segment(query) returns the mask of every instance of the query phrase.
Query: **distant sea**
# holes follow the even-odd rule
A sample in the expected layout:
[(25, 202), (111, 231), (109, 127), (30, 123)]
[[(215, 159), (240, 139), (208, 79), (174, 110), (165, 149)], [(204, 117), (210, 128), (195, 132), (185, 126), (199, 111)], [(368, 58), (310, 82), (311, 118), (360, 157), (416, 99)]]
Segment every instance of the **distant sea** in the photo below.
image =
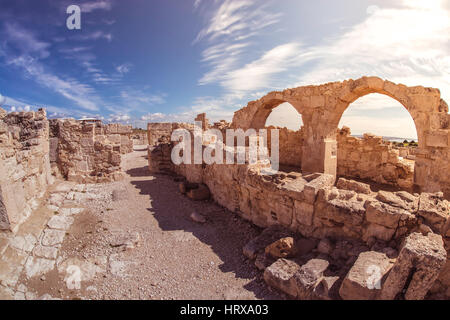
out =
[[(393, 137), (387, 136), (383, 136), (383, 140), (385, 140), (393, 142), (404, 142), (402, 141), (407, 140), (409, 143), (412, 139), (412, 141), (417, 142), (417, 139), (409, 138)], [(364, 136), (362, 135), (353, 135), (356, 137), (361, 138)]]

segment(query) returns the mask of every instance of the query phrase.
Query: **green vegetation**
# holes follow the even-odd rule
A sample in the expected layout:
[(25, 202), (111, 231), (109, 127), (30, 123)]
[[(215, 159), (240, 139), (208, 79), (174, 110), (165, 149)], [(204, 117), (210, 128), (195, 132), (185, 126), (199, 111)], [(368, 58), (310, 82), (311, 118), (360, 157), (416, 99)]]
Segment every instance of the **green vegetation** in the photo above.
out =
[(409, 143), (406, 139), (402, 142), (393, 142), (393, 145), (397, 147), (418, 147), (418, 143), (413, 140), (409, 141)]

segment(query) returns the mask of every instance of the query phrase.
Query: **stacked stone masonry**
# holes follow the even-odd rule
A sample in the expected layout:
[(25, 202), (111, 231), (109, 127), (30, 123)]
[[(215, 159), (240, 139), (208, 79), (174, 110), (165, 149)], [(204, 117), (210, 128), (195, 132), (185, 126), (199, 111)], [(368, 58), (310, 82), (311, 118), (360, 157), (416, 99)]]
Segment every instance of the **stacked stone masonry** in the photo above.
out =
[(49, 126), (45, 110), (40, 109), (36, 112), (15, 112), (7, 114), (4, 110), (0, 108), (0, 229), (15, 231), (19, 225), (31, 215), (33, 209), (37, 208), (39, 199), (44, 195), (48, 185), (53, 182), (49, 158)]
[[(379, 263), (379, 267), (388, 277), (384, 277), (381, 291), (370, 291), (366, 298), (392, 299), (394, 294), (406, 289), (406, 299), (423, 299), (428, 292), (439, 293), (450, 299), (450, 262), (447, 258), (450, 252), (450, 204), (448, 200), (449, 180), (441, 168), (436, 172), (438, 164), (448, 168), (448, 145), (424, 142), (423, 138), (445, 131), (448, 137), (450, 132), (445, 123), (448, 117), (446, 104), (439, 98), (439, 90), (419, 87), (409, 88), (376, 78), (364, 78), (359, 80), (286, 90), (281, 93), (273, 93), (235, 113), (233, 128), (264, 128), (264, 123), (272, 108), (284, 101), (291, 103), (301, 101), (309, 103), (318, 114), (330, 117), (329, 121), (313, 121), (325, 133), (324, 123), (331, 127), (326, 136), (308, 125), (308, 116), (305, 125), (297, 134), (302, 148), (300, 165), (303, 171), (279, 172), (273, 175), (266, 175), (261, 172), (268, 164), (188, 164), (174, 165), (171, 161), (171, 153), (177, 142), (170, 142), (170, 125), (165, 131), (149, 149), (149, 167), (152, 172), (167, 172), (185, 177), (189, 183), (205, 184), (216, 202), (261, 227), (281, 226), (306, 239), (360, 242), (369, 248), (378, 242), (398, 253), (388, 259), (377, 253), (361, 257), (358, 263), (364, 264), (366, 260)], [(338, 131), (336, 126), (342, 113), (351, 101), (369, 92), (381, 92), (395, 97), (408, 106), (416, 122), (419, 134), (419, 148), (416, 152), (417, 160), (413, 178), (411, 167), (404, 168), (398, 152), (375, 135), (367, 135), (362, 139), (350, 137), (348, 130)], [(407, 190), (393, 192), (358, 181), (336, 176), (336, 168), (329, 174), (324, 166), (313, 166), (309, 157), (339, 156), (337, 142), (342, 147), (341, 162), (334, 160), (339, 174), (355, 176), (356, 172), (350, 172), (347, 162), (362, 158), (366, 152), (375, 154), (380, 153), (374, 161), (374, 167), (358, 171), (359, 177), (381, 183), (395, 184), (402, 189), (407, 189), (414, 184), (421, 189), (419, 193)], [(341, 298), (352, 297), (352, 290), (359, 287), (349, 272), (349, 279), (343, 282)], [(318, 154), (307, 145), (313, 140), (324, 149)], [(287, 268), (298, 273), (301, 268), (290, 266), (290, 262), (282, 262), (280, 268)], [(304, 283), (286, 280), (287, 291)], [(334, 140), (333, 153), (328, 149), (324, 137)], [(421, 245), (427, 246), (435, 253), (429, 254), (420, 250)], [(280, 283), (273, 279), (273, 273), (268, 272), (267, 279), (273, 283)], [(424, 170), (424, 165), (429, 175), (425, 180), (421, 179)], [(425, 153), (442, 157), (419, 157)], [(330, 103), (331, 112), (324, 108), (325, 102)], [(392, 178), (388, 173), (392, 170), (398, 175)], [(265, 262), (257, 259), (257, 264), (265, 266)], [(359, 266), (355, 264), (355, 273), (357, 277)], [(437, 130), (435, 119), (441, 121)], [(280, 148), (289, 144), (281, 141)], [(363, 287), (354, 292), (365, 292)], [(311, 118), (318, 117), (312, 112)], [(149, 123), (149, 135), (152, 128)], [(413, 280), (405, 281), (411, 276)]]
[(51, 159), (54, 165), (57, 166), (63, 177), (70, 181), (75, 181), (81, 183), (104, 182), (119, 180), (123, 178), (123, 173), (120, 168), (121, 158), (121, 154), (133, 151), (132, 142), (125, 134), (131, 132), (131, 127), (124, 128), (120, 125), (110, 124), (103, 127), (101, 122), (95, 122), (79, 121), (72, 119), (55, 119), (51, 121)]
[(233, 118), (232, 127), (246, 129), (252, 128), (257, 129), (263, 128), (272, 109), (285, 102), (290, 103), (302, 116), (304, 136), (304, 143), (302, 147), (302, 172), (320, 172), (335, 175), (337, 168), (337, 143), (338, 125), (343, 113), (351, 103), (363, 96), (373, 93), (384, 94), (400, 102), (410, 114), (415, 124), (418, 136), (418, 147), (415, 153), (414, 184), (421, 192), (435, 192), (442, 191), (446, 196), (450, 196), (450, 117), (447, 104), (441, 97), (440, 90), (433, 88), (427, 88), (420, 86), (410, 87), (374, 77), (364, 77), (359, 79), (340, 82), (335, 82), (314, 86), (306, 86), (270, 93), (258, 100), (249, 102), (247, 106), (236, 112)]

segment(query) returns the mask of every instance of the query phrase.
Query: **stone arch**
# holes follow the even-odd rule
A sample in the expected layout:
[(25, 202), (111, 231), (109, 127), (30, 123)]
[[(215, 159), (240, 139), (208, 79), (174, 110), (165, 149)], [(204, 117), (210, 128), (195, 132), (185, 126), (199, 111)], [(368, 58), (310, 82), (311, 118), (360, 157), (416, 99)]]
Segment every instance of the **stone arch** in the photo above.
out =
[[(416, 127), (419, 144), (418, 152), (416, 158), (415, 182), (421, 191), (433, 192), (443, 190), (450, 195), (450, 116), (448, 112), (448, 106), (442, 98), (438, 89), (419, 86), (409, 87), (402, 84), (398, 84), (376, 77), (363, 77), (356, 80), (348, 80), (341, 82), (334, 82), (318, 85), (305, 86), (271, 93), (256, 101), (249, 102), (247, 106), (234, 113), (232, 128), (241, 128), (245, 130), (249, 128), (261, 128), (273, 108), (284, 102), (290, 103), (302, 116), (305, 134), (302, 155), (302, 170), (306, 172), (320, 172), (336, 175), (336, 133), (341, 116), (351, 103), (361, 97), (371, 93), (377, 93), (386, 95), (400, 102), (408, 111), (412, 117)], [(448, 169), (449, 174), (443, 174), (443, 168)]]
[[(330, 123), (329, 130), (330, 128), (331, 138), (335, 134), (339, 123), (345, 111), (357, 100), (365, 96), (376, 93), (387, 96), (400, 103), (408, 112), (414, 123), (418, 138), (419, 147), (423, 146), (424, 137), (424, 133), (426, 130), (427, 124), (422, 121), (423, 119), (419, 108), (414, 104), (414, 100), (410, 99), (408, 95), (408, 87), (394, 84), (388, 81), (384, 81), (378, 78), (375, 79), (381, 80), (383, 84), (381, 82), (377, 81), (378, 85), (371, 85), (369, 81), (364, 81), (362, 85), (357, 85), (349, 91), (342, 93), (338, 97), (338, 101), (334, 108), (333, 117)], [(391, 90), (386, 90), (385, 85), (387, 82), (387, 87), (391, 87)]]
[[(291, 96), (292, 91), (288, 89), (282, 92), (271, 92), (265, 96), (258, 100), (249, 102), (247, 106), (235, 112), (232, 123), (232, 128), (241, 128), (245, 130), (249, 128), (258, 129), (264, 128), (267, 119), (273, 109), (284, 103), (288, 103), (293, 106), (302, 117), (306, 109), (301, 102)], [(306, 121), (302, 118), (303, 123)]]

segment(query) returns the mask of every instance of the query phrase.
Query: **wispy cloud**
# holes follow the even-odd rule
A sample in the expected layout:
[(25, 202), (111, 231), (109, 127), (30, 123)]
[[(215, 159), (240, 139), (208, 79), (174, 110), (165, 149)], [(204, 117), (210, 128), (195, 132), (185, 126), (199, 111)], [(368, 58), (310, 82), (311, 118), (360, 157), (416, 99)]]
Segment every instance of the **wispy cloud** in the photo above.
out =
[(226, 85), (224, 81), (233, 71), (245, 64), (246, 54), (250, 48), (252, 38), (258, 36), (270, 26), (278, 22), (281, 17), (281, 13), (274, 13), (267, 8), (267, 1), (241, 0), (226, 0), (213, 10), (207, 24), (198, 34), (194, 42), (205, 41), (207, 45), (202, 54), (202, 61), (210, 68), (199, 81), (199, 84), (204, 85), (219, 82)]
[(416, 0), (401, 0), (396, 8), (371, 7), (365, 20), (354, 26), (337, 38), (321, 45), (307, 49), (308, 53), (315, 58), (316, 65), (307, 73), (301, 75), (296, 85), (311, 83), (318, 83), (359, 77), (363, 75), (376, 75), (409, 85), (421, 85), (439, 87), (446, 100), (450, 98), (450, 45), (449, 39), (450, 29), (450, 10), (444, 6), (447, 1), (441, 0), (420, 1)]
[(102, 1), (94, 1), (86, 2), (81, 4), (81, 11), (85, 13), (89, 13), (96, 10), (109, 10), (112, 8), (112, 4), (111, 1), (104, 0)]
[[(385, 7), (371, 6), (367, 7), (367, 15), (363, 21), (344, 29), (331, 37), (323, 37), (308, 45), (295, 37), (283, 37), (283, 43), (264, 48), (267, 42), (255, 42), (259, 30), (245, 29), (245, 24), (253, 24), (250, 11), (254, 9), (255, 2), (248, 0), (225, 2), (214, 13), (205, 28), (198, 34), (196, 41), (207, 45), (202, 54), (202, 61), (210, 68), (199, 80), (199, 84), (219, 84), (223, 89), (221, 99), (215, 99), (223, 110), (229, 110), (230, 103), (242, 101), (244, 106), (246, 101), (261, 97), (268, 91), (290, 87), (356, 78), (366, 75), (373, 75), (409, 85), (422, 85), (440, 88), (444, 99), (450, 102), (450, 44), (449, 40), (450, 28), (450, 7), (447, 0), (396, 0)], [(385, 110), (395, 106), (396, 102), (378, 104), (378, 100), (371, 97), (364, 104), (365, 110)], [(405, 125), (402, 119), (396, 123), (402, 125), (404, 135), (411, 138), (411, 122), (406, 112), (406, 120), (410, 121), (409, 125)], [(378, 119), (373, 122), (380, 127), (389, 128), (393, 119)], [(274, 6), (271, 11), (273, 17), (260, 21), (274, 21), (270, 24), (282, 22)], [(356, 124), (358, 120), (368, 125), (370, 117), (364, 120), (360, 115), (352, 114), (350, 121)], [(255, 57), (256, 51), (261, 53)]]
[(16, 23), (10, 23), (6, 22), (4, 26), (4, 31), (5, 35), (4, 40), (9, 46), (22, 52), (27, 52), (32, 53), (36, 55), (40, 58), (47, 58), (50, 54), (49, 50), (50, 44), (46, 42), (38, 40), (33, 33), (25, 29)]
[(150, 114), (142, 115), (140, 119), (144, 121), (148, 121), (151, 122), (159, 120), (162, 120), (167, 116), (162, 113), (148, 113)]
[(108, 40), (106, 41), (111, 42), (113, 38), (113, 37), (111, 33), (107, 33), (99, 30), (87, 34), (81, 35), (74, 37), (75, 39), (83, 41), (91, 41), (103, 39)]
[(40, 85), (46, 87), (72, 101), (85, 109), (94, 111), (98, 109), (97, 102), (101, 101), (96, 95), (94, 89), (88, 85), (82, 83), (75, 79), (67, 77), (63, 78), (49, 71), (42, 60), (48, 57), (51, 53), (46, 49), (50, 46), (44, 42), (39, 40), (36, 35), (18, 25), (12, 26), (6, 22), (4, 31), (6, 31), (4, 41), (1, 46), (3, 50), (9, 53), (4, 56), (4, 63), (8, 66), (13, 66), (23, 71), (24, 75), (28, 77)]
[(121, 73), (119, 74), (124, 74), (128, 73), (131, 69), (132, 65), (131, 63), (125, 63), (116, 67), (117, 72)]
[(128, 88), (120, 92), (120, 97), (125, 105), (136, 110), (144, 110), (149, 107), (155, 105), (159, 105), (165, 103), (165, 99), (167, 95), (163, 93), (150, 93), (145, 90), (141, 90)]

